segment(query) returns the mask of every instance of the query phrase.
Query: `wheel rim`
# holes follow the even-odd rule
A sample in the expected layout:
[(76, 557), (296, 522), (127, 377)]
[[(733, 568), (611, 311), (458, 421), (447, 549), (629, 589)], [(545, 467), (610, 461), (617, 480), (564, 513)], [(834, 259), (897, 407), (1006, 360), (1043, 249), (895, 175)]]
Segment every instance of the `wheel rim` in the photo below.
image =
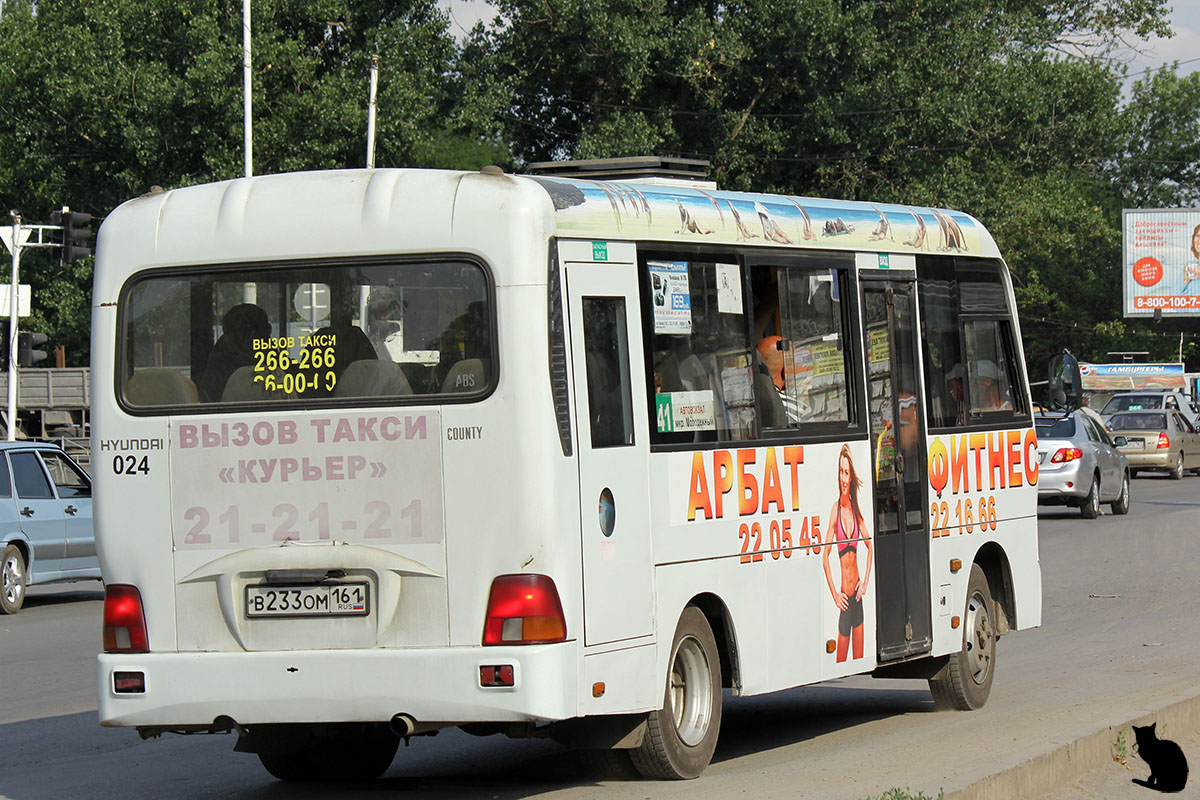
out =
[(5, 601), (10, 605), (16, 605), (22, 596), (24, 587), (22, 562), (15, 554), (4, 560), (2, 572), (2, 590)]
[(1096, 516), (1098, 513), (1100, 504), (1099, 499), (1099, 481), (1094, 479), (1089, 496), (1089, 506), (1092, 516)]
[(967, 628), (966, 655), (969, 672), (973, 681), (978, 685), (986, 683), (992, 664), (994, 639), (992, 627), (986, 601), (980, 592), (976, 592), (971, 596), (967, 609)]
[(710, 724), (713, 704), (712, 680), (707, 657), (699, 641), (694, 637), (689, 636), (681, 640), (676, 650), (671, 669), (670, 702), (675, 728), (681, 741), (688, 746), (696, 746), (703, 740)]
[(1128, 476), (1123, 477), (1121, 494), (1118, 501), (1119, 505), (1123, 508), (1127, 506), (1129, 501), (1129, 480)]

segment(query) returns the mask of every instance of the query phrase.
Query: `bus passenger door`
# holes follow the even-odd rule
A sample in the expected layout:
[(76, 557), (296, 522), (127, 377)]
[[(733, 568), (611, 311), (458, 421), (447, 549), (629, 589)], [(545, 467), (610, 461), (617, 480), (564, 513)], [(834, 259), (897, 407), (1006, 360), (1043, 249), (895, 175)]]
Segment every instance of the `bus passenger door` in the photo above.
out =
[[(645, 379), (636, 265), (629, 245), (630, 263), (564, 263), (578, 452), (583, 574), (584, 644), (593, 645), (651, 635), (654, 604), (652, 555), (648, 502), (648, 426), (644, 387), (635, 387), (634, 382)], [(591, 243), (559, 243), (566, 262), (572, 244), (587, 244), (589, 260)], [(609, 256), (618, 248), (610, 245)]]
[(863, 276), (863, 322), (866, 338), (869, 410), (875, 506), (875, 557), (878, 659), (883, 662), (930, 651), (932, 645), (929, 570), (929, 535), (926, 530), (925, 493), (928, 472), (923, 449), (923, 409), (918, 360), (919, 343), (915, 317), (915, 283), (911, 280), (870, 280)]

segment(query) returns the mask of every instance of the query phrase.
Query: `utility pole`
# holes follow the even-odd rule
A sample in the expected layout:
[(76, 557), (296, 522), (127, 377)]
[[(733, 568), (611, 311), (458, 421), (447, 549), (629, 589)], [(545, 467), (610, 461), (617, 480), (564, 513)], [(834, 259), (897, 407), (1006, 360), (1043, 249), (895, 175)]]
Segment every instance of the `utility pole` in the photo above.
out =
[(15, 432), (17, 400), (17, 378), (19, 268), (21, 252), (25, 243), (30, 237), (32, 230), (21, 225), (21, 215), (17, 210), (10, 211), (13, 223), (7, 230), (9, 235), (3, 238), (12, 254), (9, 319), (8, 389), (7, 394), (7, 441), (15, 441)]
[(376, 104), (379, 62), (380, 58), (377, 54), (371, 56), (370, 70), (368, 113), (367, 152), (366, 165), (367, 169), (373, 169), (375, 165), (375, 137), (376, 115)]
[(250, 178), (253, 174), (252, 115), (252, 56), (251, 49), (252, 45), (251, 28), (251, 0), (243, 0), (243, 70), (244, 92), (244, 158), (245, 176)]

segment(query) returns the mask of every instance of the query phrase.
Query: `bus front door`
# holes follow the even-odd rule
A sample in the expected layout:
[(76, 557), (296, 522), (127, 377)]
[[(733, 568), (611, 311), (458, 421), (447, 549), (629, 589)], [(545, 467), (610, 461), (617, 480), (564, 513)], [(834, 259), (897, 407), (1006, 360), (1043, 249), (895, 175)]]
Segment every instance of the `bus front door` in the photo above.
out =
[(925, 493), (927, 470), (923, 450), (922, 395), (918, 362), (919, 342), (915, 314), (915, 283), (911, 280), (872, 280), (863, 278), (863, 321), (867, 342), (868, 394), (875, 506), (875, 557), (878, 659), (881, 663), (930, 651), (932, 643), (929, 574), (929, 539), (926, 530)]
[(591, 256), (591, 243), (563, 242), (559, 248), (564, 260), (578, 453), (585, 646), (652, 635), (654, 610), (652, 553), (649, 518), (648, 425), (645, 392), (632, 384), (644, 375), (638, 283), (631, 245), (629, 263), (612, 263), (618, 247), (610, 246), (608, 263), (585, 263), (572, 261), (570, 244), (587, 244), (586, 256)]

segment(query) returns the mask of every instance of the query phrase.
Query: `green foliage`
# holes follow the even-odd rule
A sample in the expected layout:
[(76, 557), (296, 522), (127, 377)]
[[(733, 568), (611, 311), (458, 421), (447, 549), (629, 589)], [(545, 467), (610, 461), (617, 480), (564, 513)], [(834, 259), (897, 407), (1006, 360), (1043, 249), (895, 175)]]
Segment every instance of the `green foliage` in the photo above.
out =
[[(82, 4), (56, 0), (7, 0), (0, 8), (0, 188), (3, 209), (20, 208), (27, 222), (43, 221), (60, 204), (99, 215), (156, 184), (169, 188), (243, 175), (242, 5), (212, 0), (104, 0)], [(253, 7), (253, 152), (255, 173), (353, 167), (365, 164), (368, 75), (371, 54), (380, 54), (377, 166), (474, 166), (481, 161), (507, 160), (506, 151), (480, 134), (481, 125), (456, 122), (455, 46), (446, 19), (431, 0), (375, 3), (358, 0), (255, 0)], [(66, 345), (70, 363), (87, 363), (90, 271), (85, 263), (65, 270), (50, 264), (45, 251), (30, 248), (23, 260), (23, 278), (34, 286), (34, 316), (27, 324), (51, 334), (51, 343)]]
[(1169, 69), (1133, 85), (1129, 99), (1122, 99), (1123, 74), (1110, 58), (1128, 38), (1168, 34), (1163, 0), (1060, 0), (1053, 2), (954, 0), (883, 0), (876, 2), (737, 0), (728, 3), (553, 0), (500, 0), (502, 24), (475, 36), (478, 47), (488, 46), (514, 101), (504, 129), (517, 157), (526, 161), (656, 153), (708, 158), (722, 188), (925, 204), (966, 210), (987, 224), (1012, 266), (1031, 372), (1041, 375), (1047, 357), (1067, 344), (1083, 359), (1104, 361), (1108, 350), (1147, 349), (1157, 358), (1175, 359), (1179, 321), (1162, 330), (1134, 320), (1120, 333), (1101, 324), (1120, 317), (1120, 209), (1141, 204), (1180, 205), (1200, 199), (1200, 75), (1180, 79)]
[[(1120, 319), (1120, 209), (1200, 204), (1200, 78), (1162, 69), (1123, 88), (1124, 75), (1113, 59), (1122, 44), (1168, 33), (1164, 0), (730, 0), (494, 0), (500, 18), (456, 43), (433, 0), (254, 0), (254, 172), (360, 167), (365, 161), (366, 98), (371, 55), (381, 56), (376, 165), (475, 168), (494, 162), (510, 170), (541, 159), (657, 154), (707, 158), (721, 187), (944, 206), (969, 212), (987, 224), (1012, 267), (1030, 371), (1040, 376), (1047, 356), (1066, 345), (1084, 360), (1105, 360), (1108, 350), (1147, 350), (1163, 361), (1193, 352), (1200, 324)], [(61, 203), (100, 215), (155, 183), (169, 188), (242, 175), (241, 5), (205, 0), (102, 0), (82, 5), (61, 0), (5, 0), (0, 13), (0, 201), (36, 222)], [(77, 364), (87, 358), (87, 263), (62, 270), (39, 253), (28, 257), (26, 274), (34, 287), (35, 319)]]
[(939, 790), (938, 794), (936, 798), (932, 798), (919, 791), (915, 796), (907, 789), (893, 788), (888, 790), (873, 800), (942, 800), (944, 797), (944, 791)]

